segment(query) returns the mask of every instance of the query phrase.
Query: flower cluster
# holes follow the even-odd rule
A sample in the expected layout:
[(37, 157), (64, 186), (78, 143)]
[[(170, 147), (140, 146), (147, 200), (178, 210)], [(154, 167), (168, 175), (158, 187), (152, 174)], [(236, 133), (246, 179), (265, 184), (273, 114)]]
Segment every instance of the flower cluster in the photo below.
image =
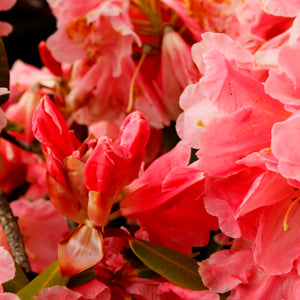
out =
[[(242, 299), (300, 299), (300, 237), (297, 232), (300, 216), (300, 146), (297, 138), (300, 131), (300, 30), (300, 1), (237, 0), (175, 0), (46, 0), (57, 21), (57, 30), (45, 41), (41, 41), (38, 48), (44, 66), (40, 69), (17, 60), (11, 68), (9, 85), (5, 50), (0, 42), (0, 132), (0, 299), (146, 299), (164, 300), (173, 299), (235, 300)], [(15, 247), (20, 234), (23, 243), (30, 270), (23, 266)], [(0, 22), (0, 36), (8, 34), (12, 26)], [(0, 10), (8, 10), (16, 1), (8, 0), (0, 4)], [(15, 226), (19, 230), (18, 234), (8, 229)]]

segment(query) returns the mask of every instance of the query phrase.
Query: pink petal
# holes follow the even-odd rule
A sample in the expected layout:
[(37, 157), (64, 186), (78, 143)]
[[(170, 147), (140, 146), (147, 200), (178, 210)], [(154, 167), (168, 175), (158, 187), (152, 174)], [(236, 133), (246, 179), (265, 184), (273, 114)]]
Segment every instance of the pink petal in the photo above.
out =
[(58, 257), (59, 265), (61, 272), (63, 276), (69, 276), (74, 275), (93, 266), (101, 260), (103, 256), (103, 240), (102, 235), (97, 229), (89, 227), (88, 225), (80, 225), (70, 236), (59, 244), (58, 249)]
[(300, 167), (299, 161), (300, 157), (299, 152), (300, 147), (297, 141), (298, 135), (298, 131), (300, 124), (300, 114), (296, 114), (291, 117), (285, 121), (276, 123), (272, 129), (272, 138), (271, 147), (275, 157), (278, 159), (278, 169), (281, 174), (286, 177), (291, 179), (295, 179), (298, 181), (300, 181), (299, 171)]
[(6, 293), (6, 292), (2, 294), (0, 294), (0, 300), (21, 300), (16, 294), (10, 293)]
[(66, 287), (64, 286), (53, 286), (51, 287), (42, 289), (34, 298), (34, 300), (78, 300), (82, 297), (80, 293), (74, 292)]
[(291, 200), (284, 200), (270, 207), (264, 208), (260, 216), (258, 230), (254, 250), (254, 255), (256, 263), (268, 274), (275, 275), (285, 274), (291, 271), (295, 260), (299, 258), (300, 248), (300, 238), (298, 234), (300, 215), (300, 210), (298, 206), (293, 208), (288, 217), (288, 224), (290, 227), (290, 231), (284, 231), (283, 223), (284, 217), (291, 202)]
[(6, 250), (2, 247), (0, 247), (0, 284), (4, 283), (14, 278), (15, 274), (15, 268), (13, 259), (7, 250)]
[(267, 13), (272, 14), (278, 16), (282, 16), (293, 17), (297, 16), (300, 11), (300, 5), (299, 1), (295, 0), (291, 0), (287, 2), (283, 2), (279, 0), (257, 0), (259, 4)]
[(0, 10), (6, 11), (7, 10), (11, 9), (15, 4), (17, 0), (2, 0), (0, 4)]
[(157, 290), (158, 295), (161, 295), (162, 299), (165, 300), (181, 299), (184, 300), (218, 300), (220, 296), (216, 294), (211, 291), (207, 290), (201, 291), (194, 291), (182, 288), (171, 283), (163, 283), (161, 284), (160, 284)]
[(92, 280), (73, 289), (73, 291), (80, 293), (84, 298), (86, 300), (110, 300), (111, 298), (111, 293), (109, 287), (100, 281), (96, 279), (92, 279)]
[(25, 245), (33, 271), (40, 273), (52, 262), (57, 258), (57, 244), (68, 235), (69, 231), (66, 222), (62, 216), (54, 207), (50, 201), (40, 199), (33, 202), (25, 200), (18, 200), (11, 203), (12, 212), (20, 219), (18, 221), (20, 229), (25, 241)]
[(230, 251), (232, 250), (223, 250), (214, 253), (207, 259), (200, 262), (199, 265), (199, 272), (201, 276), (203, 283), (211, 290), (218, 293), (224, 293), (229, 291), (237, 286), (242, 283), (248, 283), (248, 277), (251, 277), (251, 273), (253, 266), (253, 256), (251, 250), (242, 250), (235, 252)]

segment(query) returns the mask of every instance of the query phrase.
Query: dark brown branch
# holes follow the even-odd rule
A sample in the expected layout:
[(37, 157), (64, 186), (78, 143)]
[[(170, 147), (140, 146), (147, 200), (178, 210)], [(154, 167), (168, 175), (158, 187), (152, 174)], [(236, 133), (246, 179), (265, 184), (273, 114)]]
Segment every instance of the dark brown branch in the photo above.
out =
[(8, 244), (12, 255), (14, 259), (23, 269), (27, 273), (31, 271), (30, 265), (25, 249), (22, 236), (20, 232), (19, 227), (17, 223), (17, 218), (13, 214), (8, 202), (7, 198), (4, 192), (0, 189), (0, 222), (7, 239)]
[(1, 135), (2, 138), (8, 141), (22, 149), (29, 152), (35, 153), (42, 157), (43, 157), (41, 150), (38, 146), (33, 144), (29, 144), (18, 139), (12, 135), (7, 132), (3, 130), (2, 130), (0, 135)]

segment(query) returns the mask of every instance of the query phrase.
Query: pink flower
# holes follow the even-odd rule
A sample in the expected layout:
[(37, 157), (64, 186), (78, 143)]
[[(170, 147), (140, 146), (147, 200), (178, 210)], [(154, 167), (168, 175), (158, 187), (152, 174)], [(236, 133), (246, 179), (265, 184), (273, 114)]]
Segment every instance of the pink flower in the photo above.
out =
[(160, 72), (162, 93), (162, 100), (163, 104), (166, 109), (168, 116), (171, 120), (176, 120), (181, 111), (178, 100), (181, 93), (188, 84), (193, 83), (199, 78), (199, 74), (196, 69), (193, 63), (189, 45), (185, 42), (181, 36), (170, 27), (165, 27), (162, 43), (161, 68)]
[[(66, 223), (64, 219), (53, 206), (51, 202), (40, 199), (33, 202), (23, 199), (11, 202), (11, 207), (14, 215), (18, 217), (18, 222), (24, 241), (29, 260), (33, 271), (39, 273), (43, 271), (47, 266), (57, 258), (57, 246), (60, 241), (68, 235), (69, 231)], [(2, 231), (2, 245), (6, 245), (6, 240)]]
[(298, 15), (300, 11), (300, 5), (298, 1), (294, 0), (287, 2), (283, 3), (283, 2), (277, 0), (273, 1), (267, 0), (258, 0), (259, 5), (268, 13), (271, 14), (278, 16), (283, 16), (294, 17)]
[(80, 293), (85, 300), (110, 300), (111, 298), (111, 293), (109, 287), (102, 282), (96, 279), (92, 279), (92, 280), (73, 289), (71, 289), (75, 292)]
[[(283, 103), (295, 106), (299, 105), (297, 96), (300, 90), (300, 73), (296, 62), (298, 62), (297, 56), (299, 55), (300, 46), (298, 42), (297, 44), (290, 45), (286, 45), (281, 48), (278, 53), (278, 57), (276, 63), (276, 69), (270, 70), (268, 79), (266, 81), (265, 88), (266, 92)], [(291, 57), (295, 58), (292, 63)]]
[(63, 275), (72, 275), (92, 266), (102, 258), (103, 254), (102, 246), (103, 242), (101, 227), (105, 226), (113, 204), (122, 188), (136, 178), (142, 162), (145, 148), (149, 138), (149, 127), (147, 122), (141, 114), (137, 112), (130, 114), (124, 121), (114, 142), (107, 137), (94, 138), (89, 137), (77, 151), (79, 144), (73, 133), (69, 131), (63, 117), (49, 98), (45, 96), (36, 110), (33, 120), (33, 130), (36, 137), (41, 141), (46, 154), (48, 191), (50, 198), (55, 206), (63, 215), (80, 224), (74, 232), (59, 244), (59, 264)]
[(0, 249), (0, 254), (1, 252), (0, 258), (1, 256), (0, 263), (0, 267), (1, 265), (0, 272), (0, 294), (3, 290), (3, 289), (1, 285), (2, 284), (14, 278), (15, 274), (15, 268), (13, 259), (7, 250), (5, 249), (1, 246)]
[[(36, 155), (22, 150), (8, 141), (2, 140), (0, 148), (1, 157), (2, 157), (0, 173), (0, 188), (7, 193), (27, 182), (31, 184), (31, 188), (36, 190), (38, 198), (44, 196), (46, 189), (45, 183), (39, 182), (39, 180), (30, 176), (31, 168), (39, 168), (39, 174), (44, 177), (43, 161)], [(17, 103), (12, 104), (6, 109), (5, 114), (8, 119), (18, 123), (23, 127), (23, 133), (10, 132), (11, 135), (21, 140), (22, 141), (30, 144), (33, 140), (33, 136), (31, 127), (31, 123), (33, 112), (39, 102), (40, 94), (32, 91), (27, 91), (22, 96)], [(18, 177), (14, 176), (17, 169)]]
[[(198, 112), (198, 123), (197, 141), (190, 141), (193, 135), (183, 132), (189, 128), (185, 122), (189, 122), (188, 118), (183, 115), (177, 125), (178, 131), (181, 136), (187, 138), (187, 143), (195, 145), (197, 142), (198, 153), (198, 167), (210, 175), (227, 175), (240, 169), (236, 161), (255, 151), (258, 151), (270, 145), (271, 137), (271, 128), (275, 122), (286, 119), (289, 115), (281, 104), (265, 93), (263, 84), (255, 79), (255, 73), (251, 74), (253, 67), (253, 58), (250, 53), (224, 35), (208, 33), (203, 35), (203, 41), (193, 46), (193, 56), (199, 68), (204, 71), (204, 76), (200, 79), (199, 87), (187, 87), (184, 99), (196, 96), (196, 100), (188, 100), (190, 104), (185, 105), (192, 110), (196, 106), (200, 101), (206, 109)], [(197, 131), (194, 123), (193, 130)], [(223, 47), (225, 42), (228, 47)], [(224, 42), (222, 48), (220, 42)]]
[(205, 286), (209, 287), (209, 289), (215, 292), (220, 293), (224, 293), (229, 291), (233, 289), (241, 283), (248, 284), (248, 278), (252, 275), (253, 271), (253, 255), (251, 249), (243, 249), (239, 251), (224, 250), (213, 253), (209, 258), (198, 263), (199, 265), (199, 272)]
[(279, 172), (285, 177), (291, 180), (298, 186), (300, 185), (299, 169), (300, 167), (298, 151), (298, 145), (297, 141), (298, 135), (298, 131), (300, 120), (299, 113), (294, 113), (291, 117), (284, 121), (276, 123), (273, 127), (272, 132), (272, 139), (271, 148), (274, 155), (278, 162), (277, 163), (278, 172)]
[(42, 289), (35, 297), (34, 295), (34, 300), (49, 300), (53, 299), (68, 300), (77, 300), (81, 299), (82, 295), (79, 293), (72, 291), (66, 287), (64, 286), (53, 286), (51, 287)]
[[(103, 294), (99, 294), (105, 299), (123, 299), (131, 297), (143, 300), (148, 300), (150, 297), (154, 299), (159, 299), (157, 293), (157, 289), (160, 283), (165, 281), (161, 278), (143, 278), (136, 275), (136, 271), (124, 257), (124, 253), (129, 249), (128, 241), (129, 240), (117, 237), (108, 237), (104, 239), (104, 258), (94, 267), (97, 274), (96, 278), (101, 282), (96, 284), (100, 287), (102, 281), (103, 289)], [(80, 291), (82, 287), (79, 287), (74, 290)], [(105, 289), (105, 284), (110, 290)], [(112, 295), (108, 298), (108, 294)]]
[(189, 149), (180, 142), (173, 150), (154, 161), (142, 175), (135, 181), (124, 189), (124, 192), (129, 195), (120, 201), (120, 211), (122, 215), (128, 218), (137, 218), (142, 229), (148, 233), (150, 241), (169, 247), (184, 253), (191, 253), (191, 246), (202, 246), (206, 245), (209, 239), (209, 231), (217, 229), (216, 219), (206, 213), (203, 203), (203, 197), (205, 179), (202, 172), (186, 165), (189, 159)]
[[(13, 29), (11, 25), (9, 23), (0, 21), (0, 36), (5, 36), (9, 34), (10, 34)], [(2, 0), (0, 4), (0, 11), (5, 11), (10, 9), (15, 5), (16, 1), (17, 0)]]
[(198, 299), (205, 300), (218, 300), (220, 296), (216, 294), (211, 291), (206, 290), (202, 291), (195, 291), (182, 288), (171, 283), (164, 283), (160, 284), (157, 290), (158, 295), (160, 300), (200, 300)]
[(78, 59), (83, 59), (85, 58), (93, 64), (99, 57), (99, 52), (105, 58), (109, 65), (114, 67), (113, 76), (116, 77), (121, 74), (121, 63), (123, 59), (129, 57), (132, 51), (131, 46), (133, 41), (140, 42), (132, 29), (132, 25), (127, 12), (128, 10), (129, 1), (93, 1), (88, 3), (82, 2), (77, 2), (75, 6), (71, 1), (59, 2), (51, 0), (47, 1), (57, 19), (57, 24), (58, 30), (47, 40), (47, 44), (53, 55), (60, 62), (74, 63)]

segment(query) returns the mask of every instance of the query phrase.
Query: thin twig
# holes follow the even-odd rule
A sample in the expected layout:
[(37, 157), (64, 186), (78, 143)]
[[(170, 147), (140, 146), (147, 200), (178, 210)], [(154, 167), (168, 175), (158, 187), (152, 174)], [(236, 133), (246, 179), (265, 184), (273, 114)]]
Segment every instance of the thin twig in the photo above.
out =
[(13, 214), (6, 196), (4, 192), (0, 189), (0, 222), (7, 239), (8, 245), (10, 249), (12, 255), (15, 261), (21, 266), (23, 270), (27, 273), (31, 271), (31, 269), (27, 254), (26, 255), (23, 239), (21, 234), (17, 222), (17, 218)]
[(41, 150), (39, 148), (32, 144), (29, 144), (20, 140), (7, 132), (3, 130), (0, 135), (1, 135), (2, 138), (8, 141), (17, 146), (23, 150), (26, 150), (24, 151), (35, 153), (40, 156), (43, 157)]

